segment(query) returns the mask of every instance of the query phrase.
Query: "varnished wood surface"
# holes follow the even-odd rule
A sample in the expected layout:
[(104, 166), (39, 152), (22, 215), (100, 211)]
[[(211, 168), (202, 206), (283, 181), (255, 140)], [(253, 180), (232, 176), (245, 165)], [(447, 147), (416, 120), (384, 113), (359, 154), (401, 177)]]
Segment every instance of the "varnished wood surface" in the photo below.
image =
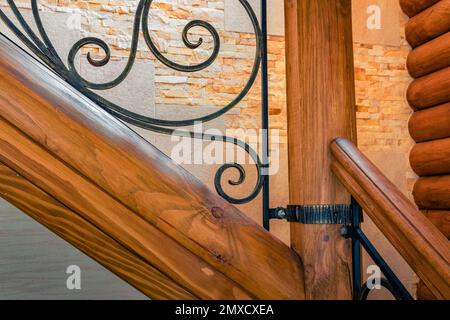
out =
[[(200, 298), (273, 298), (302, 299), (304, 295), (302, 266), (295, 253), (232, 206), (210, 191), (202, 184), (117, 120), (102, 110), (2, 38), (0, 42), (0, 99), (2, 123), (11, 135), (3, 139), (2, 155), (4, 161), (13, 169), (91, 222), (126, 247), (131, 248), (153, 265), (159, 264), (158, 269)], [(13, 130), (12, 125), (21, 130)]]
[(407, 66), (409, 72), (412, 77), (417, 78), (431, 73), (450, 66), (450, 32), (447, 32), (439, 37), (416, 48), (408, 55)]
[(450, 137), (450, 103), (446, 103), (446, 104), (423, 110), (414, 112), (409, 121), (409, 131), (412, 137), (416, 142), (420, 142), (441, 139)]
[(427, 210), (429, 211), (423, 211), (423, 212), (430, 221), (448, 238), (450, 238), (450, 211), (449, 211)]
[(32, 184), (22, 177), (4, 165), (0, 163), (0, 196), (18, 208), (44, 226), (79, 249), (87, 255), (98, 262), (152, 299), (195, 299), (196, 297), (175, 283), (161, 272), (144, 261), (87, 221), (82, 218), (58, 201)]
[(405, 29), (406, 39), (410, 44), (414, 48), (431, 40), (449, 31), (450, 31), (450, 0), (441, 0), (435, 4), (410, 19), (406, 25)]
[(339, 139), (331, 144), (331, 150), (334, 157), (332, 164), (332, 170), (343, 184), (357, 200), (380, 230), (398, 251), (416, 273), (439, 299), (450, 299), (450, 249), (449, 242), (445, 237), (395, 186), (358, 150), (354, 144), (345, 139)]
[(417, 299), (420, 300), (436, 300), (436, 298), (433, 294), (426, 286), (423, 281), (419, 281), (418, 285), (417, 286)]
[(419, 176), (444, 175), (450, 174), (450, 137), (445, 139), (435, 140), (416, 144), (413, 148), (410, 155), (410, 163), (412, 168)]
[(433, 5), (439, 1), (441, 0), (400, 0), (400, 5), (404, 13), (408, 15), (410, 17), (412, 17)]
[[(348, 203), (351, 197), (331, 173), (329, 166), (331, 159), (328, 148), (329, 143), (338, 136), (356, 139), (355, 103), (351, 14), (351, 0), (286, 0), (285, 4), (286, 30), (288, 128), (290, 190), (290, 204), (317, 204)], [(307, 299), (351, 299), (351, 271), (349, 243), (340, 236), (339, 226), (291, 224), (291, 245), (301, 256), (305, 265)]]
[(416, 203), (421, 209), (438, 210), (450, 210), (450, 175), (444, 175), (446, 176), (441, 176), (423, 177), (418, 180), (415, 185), (413, 191), (413, 195)]
[(417, 79), (412, 82), (409, 87), (407, 93), (407, 98), (410, 105), (415, 109), (423, 109), (443, 104), (450, 102), (450, 66), (441, 70)]
[[(448, 238), (450, 238), (450, 211), (438, 211), (428, 210), (423, 212), (428, 219)], [(417, 296), (419, 300), (435, 300), (436, 298), (430, 290), (426, 286), (423, 281), (419, 281), (417, 289)]]
[(0, 120), (0, 161), (46, 192), (52, 195), (62, 203), (137, 255), (143, 258), (146, 262), (160, 270), (177, 283), (186, 288), (201, 299), (218, 299), (223, 296), (227, 299), (251, 298), (252, 296), (235, 283), (193, 254), (115, 200), (84, 177), (80, 176), (70, 168), (37, 145), (4, 120)]

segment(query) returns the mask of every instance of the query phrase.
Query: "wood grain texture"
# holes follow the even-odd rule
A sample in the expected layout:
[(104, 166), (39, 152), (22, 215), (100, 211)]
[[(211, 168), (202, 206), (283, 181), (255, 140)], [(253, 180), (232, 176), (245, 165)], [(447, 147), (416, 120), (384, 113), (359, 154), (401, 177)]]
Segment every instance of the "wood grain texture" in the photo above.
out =
[(413, 195), (416, 203), (421, 209), (434, 210), (450, 210), (450, 174), (445, 176), (441, 176), (425, 177), (419, 179), (416, 183), (413, 190)]
[(417, 79), (412, 82), (409, 87), (407, 93), (407, 98), (410, 106), (417, 110), (423, 109), (443, 104), (450, 102), (450, 66), (441, 70)]
[[(428, 219), (450, 240), (450, 211), (436, 211), (428, 210), (423, 212)], [(419, 281), (417, 289), (417, 298), (420, 300), (436, 300), (436, 298), (432, 292), (428, 288), (423, 281)]]
[(432, 292), (428, 289), (423, 281), (419, 281), (418, 285), (417, 286), (417, 299), (420, 300), (436, 300), (436, 298)]
[(410, 154), (410, 163), (412, 168), (418, 176), (445, 175), (450, 174), (450, 137), (445, 139), (435, 140), (416, 144), (413, 148)]
[[(197, 287), (189, 290), (201, 298), (242, 298), (246, 297), (300, 299), (304, 298), (302, 265), (295, 252), (276, 239), (234, 207), (209, 190), (191, 175), (116, 119), (108, 114), (2, 38), (0, 42), (0, 94), (1, 116), (45, 150), (37, 155), (23, 155), (23, 162), (12, 168), (66, 205), (70, 202), (78, 210), (72, 209), (91, 221), (96, 214), (97, 223), (106, 224), (102, 230), (109, 235), (113, 232), (129, 245), (139, 245), (140, 255), (162, 263), (159, 268), (185, 287)], [(52, 161), (74, 179), (66, 179), (47, 166)], [(75, 178), (81, 181), (91, 192), (82, 187), (83, 201), (76, 201), (75, 197), (80, 196), (80, 187), (72, 185)], [(47, 167), (47, 175), (43, 178), (39, 170)], [(35, 163), (37, 170), (29, 167), (30, 163)], [(18, 160), (11, 154), (10, 163)], [(174, 253), (168, 249), (167, 244), (173, 246)], [(84, 204), (91, 204), (86, 208), (79, 206)], [(122, 230), (128, 225), (127, 234)]]
[(416, 15), (426, 9), (430, 7), (436, 3), (440, 1), (441, 0), (400, 0), (400, 5), (404, 13), (406, 14), (410, 17), (412, 17)]
[(450, 66), (450, 32), (448, 32), (443, 35), (416, 48), (408, 55), (407, 66), (409, 72), (412, 77), (417, 78)]
[(24, 135), (14, 127), (2, 119), (0, 123), (0, 161), (49, 194), (88, 221), (156, 268), (200, 298), (205, 299), (219, 299), (223, 296), (227, 299), (252, 298), (253, 296), (192, 253), (118, 202), (83, 176), (79, 175), (65, 164), (51, 155)]
[(339, 139), (332, 143), (331, 148), (334, 159), (331, 166), (333, 171), (343, 184), (357, 200), (371, 219), (416, 273), (425, 283), (438, 299), (450, 299), (450, 247), (449, 242), (439, 230), (402, 194), (400, 190), (383, 175), (356, 147), (353, 143), (345, 139)]
[(425, 43), (442, 35), (450, 30), (450, 0), (442, 0), (423, 11), (409, 20), (405, 28), (406, 39), (413, 48)]
[(446, 104), (423, 110), (414, 112), (409, 121), (409, 131), (413, 139), (417, 142), (422, 142), (446, 138), (450, 137), (450, 103), (446, 103)]
[[(290, 204), (316, 204), (349, 203), (350, 196), (340, 185), (329, 169), (331, 159), (327, 145), (336, 137), (343, 136), (354, 139), (356, 135), (355, 103), (351, 14), (351, 0), (285, 0), (286, 29), (287, 85), (290, 198)], [(291, 229), (292, 246), (300, 255), (305, 265), (307, 299), (351, 299), (351, 271), (349, 243), (341, 237), (339, 227), (326, 225), (310, 225), (292, 224)]]
[[(428, 210), (423, 212), (428, 219), (450, 240), (450, 211), (438, 211)], [(419, 281), (417, 289), (417, 298), (420, 300), (434, 300), (437, 298), (433, 294), (428, 288), (423, 281)]]
[(196, 297), (175, 283), (169, 278), (121, 245), (117, 242), (58, 201), (32, 184), (22, 177), (4, 165), (0, 163), (0, 196), (21, 210), (35, 220), (89, 256), (152, 299), (179, 299), (187, 300), (196, 299)]
[(428, 211), (423, 211), (423, 212), (428, 219), (448, 238), (450, 238), (450, 211), (442, 211), (426, 210)]

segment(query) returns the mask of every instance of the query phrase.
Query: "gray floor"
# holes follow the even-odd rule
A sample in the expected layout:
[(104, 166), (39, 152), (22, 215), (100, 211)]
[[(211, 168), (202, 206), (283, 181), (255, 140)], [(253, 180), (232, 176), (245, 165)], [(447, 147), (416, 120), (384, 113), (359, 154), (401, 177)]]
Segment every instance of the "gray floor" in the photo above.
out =
[[(97, 263), (85, 255), (2, 199), (0, 199), (0, 299), (68, 299), (72, 300), (87, 299), (146, 299), (143, 295)], [(66, 281), (70, 275), (65, 272), (70, 265), (78, 265), (81, 270), (81, 290), (67, 290)]]

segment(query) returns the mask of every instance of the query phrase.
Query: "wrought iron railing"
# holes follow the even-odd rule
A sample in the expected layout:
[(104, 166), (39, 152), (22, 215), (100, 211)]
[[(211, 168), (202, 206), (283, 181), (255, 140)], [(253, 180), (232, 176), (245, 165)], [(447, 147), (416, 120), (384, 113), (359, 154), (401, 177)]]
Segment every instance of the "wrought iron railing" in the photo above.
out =
[[(199, 38), (195, 43), (188, 38), (189, 31), (196, 26), (206, 29), (213, 39), (213, 50), (209, 57), (203, 62), (192, 65), (186, 65), (175, 62), (167, 58), (157, 48), (149, 32), (149, 14), (153, 0), (139, 0), (134, 18), (130, 53), (124, 70), (114, 79), (101, 83), (91, 82), (84, 78), (75, 67), (75, 57), (80, 50), (87, 45), (97, 46), (103, 50), (104, 56), (101, 60), (96, 60), (87, 52), (87, 60), (90, 65), (99, 68), (105, 66), (110, 62), (111, 52), (107, 43), (100, 38), (92, 37), (86, 37), (74, 43), (67, 57), (67, 66), (56, 50), (46, 31), (39, 12), (38, 0), (31, 0), (31, 7), (33, 18), (39, 32), (39, 36), (34, 32), (17, 7), (13, 0), (6, 0), (22, 30), (0, 9), (0, 17), (12, 32), (45, 64), (81, 93), (96, 103), (106, 111), (127, 123), (161, 134), (182, 136), (198, 139), (231, 143), (245, 150), (253, 160), (256, 167), (257, 180), (255, 186), (249, 195), (239, 198), (231, 196), (223, 189), (222, 182), (225, 171), (232, 168), (238, 170), (239, 178), (235, 181), (229, 180), (228, 183), (233, 186), (242, 185), (246, 178), (246, 172), (243, 166), (236, 162), (223, 164), (216, 172), (214, 182), (218, 194), (228, 201), (234, 204), (241, 204), (249, 202), (257, 197), (263, 188), (268, 198), (268, 178), (263, 172), (268, 162), (268, 154), (263, 154), (261, 158), (251, 146), (243, 141), (232, 137), (179, 130), (179, 128), (193, 125), (200, 122), (209, 122), (224, 115), (238, 105), (249, 92), (256, 80), (262, 64), (262, 76), (263, 124), (262, 129), (268, 129), (267, 92), (266, 18), (263, 16), (261, 28), (257, 17), (250, 4), (245, 0), (239, 0), (240, 5), (244, 8), (252, 24), (256, 41), (255, 55), (251, 72), (247, 81), (238, 95), (224, 107), (212, 113), (198, 118), (178, 120), (165, 120), (151, 117), (131, 111), (103, 97), (94, 91), (111, 89), (119, 85), (126, 79), (133, 67), (137, 55), (139, 36), (141, 30), (147, 46), (157, 60), (173, 70), (190, 73), (203, 70), (212, 65), (218, 56), (221, 46), (219, 33), (214, 26), (204, 20), (191, 20), (184, 28), (181, 35), (182, 40), (185, 46), (191, 49), (199, 48), (203, 42), (203, 38)], [(268, 141), (267, 130), (263, 130), (265, 137), (263, 143)], [(263, 12), (265, 16), (266, 1), (262, 1)], [(265, 198), (264, 203), (269, 203)], [(267, 146), (262, 150), (268, 150)], [(266, 220), (265, 225), (269, 226)]]
[[(260, 21), (247, 0), (238, 0), (250, 19), (256, 39), (255, 55), (250, 75), (239, 94), (229, 103), (217, 111), (201, 117), (183, 120), (166, 120), (150, 117), (133, 112), (101, 96), (92, 90), (106, 90), (116, 87), (126, 79), (133, 67), (137, 55), (139, 36), (141, 30), (147, 46), (157, 60), (173, 70), (190, 73), (205, 69), (214, 63), (219, 54), (221, 45), (219, 33), (210, 23), (200, 20), (193, 20), (186, 24), (181, 35), (182, 41), (187, 48), (194, 49), (199, 48), (203, 43), (203, 38), (199, 38), (196, 42), (192, 42), (187, 35), (193, 27), (201, 27), (208, 31), (213, 40), (213, 51), (206, 60), (194, 65), (184, 65), (170, 60), (159, 51), (149, 32), (149, 14), (153, 0), (140, 0), (137, 6), (133, 26), (130, 54), (124, 70), (114, 79), (101, 83), (92, 82), (82, 77), (75, 67), (75, 58), (82, 48), (88, 45), (97, 46), (103, 50), (104, 58), (97, 60), (87, 53), (87, 59), (90, 65), (98, 68), (107, 65), (111, 58), (111, 50), (106, 42), (97, 37), (86, 37), (74, 43), (67, 57), (67, 66), (56, 50), (46, 31), (40, 16), (37, 0), (31, 0), (31, 10), (39, 35), (34, 32), (17, 7), (13, 0), (6, 0), (19, 25), (15, 24), (0, 8), (0, 18), (15, 35), (48, 67), (76, 89), (111, 114), (129, 124), (158, 133), (234, 144), (248, 153), (255, 163), (257, 178), (255, 186), (249, 195), (241, 198), (232, 197), (226, 193), (222, 185), (222, 179), (227, 169), (236, 169), (240, 175), (236, 181), (228, 180), (229, 185), (236, 186), (243, 184), (246, 178), (246, 172), (243, 166), (236, 162), (223, 164), (216, 172), (214, 182), (217, 193), (232, 204), (242, 204), (254, 200), (262, 191), (263, 205), (263, 226), (269, 231), (270, 219), (287, 219), (291, 222), (312, 223), (321, 223), (325, 221), (299, 221), (289, 220), (289, 213), (283, 208), (269, 209), (269, 190), (268, 159), (269, 155), (268, 138), (269, 119), (268, 114), (268, 72), (267, 49), (267, 0), (261, 0), (261, 17)], [(238, 105), (246, 96), (255, 83), (259, 72), (261, 72), (262, 89), (261, 96), (262, 121), (261, 126), (263, 134), (261, 156), (248, 144), (241, 140), (223, 135), (213, 135), (189, 131), (182, 131), (177, 128), (190, 126), (200, 122), (208, 122), (224, 115)], [(353, 290), (355, 299), (367, 299), (370, 290), (366, 284), (361, 284), (361, 244), (380, 267), (386, 278), (381, 281), (381, 285), (388, 289), (397, 299), (412, 299), (410, 295), (361, 230), (360, 226), (362, 214), (359, 206), (353, 201), (351, 212), (345, 219), (350, 219), (344, 228), (344, 236), (352, 239), (353, 247)], [(341, 219), (330, 219), (329, 223), (342, 223)], [(346, 205), (346, 213), (350, 212)]]
[(367, 300), (369, 295), (372, 290), (367, 281), (365, 282), (362, 281), (362, 262), (361, 249), (363, 248), (368, 254), (379, 268), (385, 277), (380, 279), (379, 285), (387, 290), (398, 300), (410, 300), (414, 299), (377, 250), (367, 237), (361, 228), (361, 224), (363, 220), (363, 213), (362, 209), (355, 199), (352, 197), (351, 209), (352, 213), (351, 218), (351, 223), (343, 227), (342, 231), (343, 236), (352, 239), (352, 268), (353, 298), (356, 300)]

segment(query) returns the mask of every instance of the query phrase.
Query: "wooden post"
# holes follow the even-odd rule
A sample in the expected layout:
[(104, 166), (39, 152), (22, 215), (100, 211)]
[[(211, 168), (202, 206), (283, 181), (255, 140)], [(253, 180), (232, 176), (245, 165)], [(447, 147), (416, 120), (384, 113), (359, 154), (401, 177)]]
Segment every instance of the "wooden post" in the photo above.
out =
[[(290, 186), (290, 204), (340, 204), (349, 202), (350, 197), (330, 171), (330, 144), (336, 137), (345, 137), (355, 141), (356, 133), (355, 99), (352, 40), (351, 0), (285, 0), (286, 32), (288, 120)], [(340, 226), (291, 224), (292, 246), (299, 254), (303, 260), (305, 268), (306, 299), (351, 299), (351, 271), (349, 243), (340, 236)]]

